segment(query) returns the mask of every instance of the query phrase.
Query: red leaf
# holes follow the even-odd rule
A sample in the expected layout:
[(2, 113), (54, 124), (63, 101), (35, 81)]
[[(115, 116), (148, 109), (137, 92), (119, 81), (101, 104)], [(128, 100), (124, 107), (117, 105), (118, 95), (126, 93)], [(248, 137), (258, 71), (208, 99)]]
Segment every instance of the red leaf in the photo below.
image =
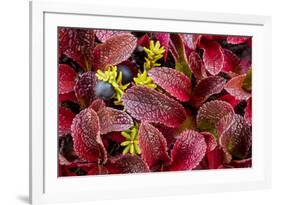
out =
[(176, 101), (152, 89), (140, 86), (134, 86), (127, 90), (123, 96), (122, 99), (125, 109), (136, 119), (145, 121), (150, 122), (154, 122), (163, 124), (169, 127), (176, 127), (180, 125), (186, 118), (186, 112), (182, 105)]
[(73, 163), (69, 161), (61, 154), (59, 154), (58, 157), (59, 165), (70, 165)]
[(223, 157), (224, 153), (222, 149), (218, 146), (214, 149), (214, 150), (209, 152), (206, 154), (208, 162), (208, 168), (211, 169), (216, 169), (220, 168), (223, 163)]
[(169, 48), (170, 34), (168, 33), (160, 33), (159, 32), (155, 33), (155, 35), (156, 39), (161, 43), (159, 44), (165, 48), (164, 59), (166, 61)]
[(155, 127), (162, 133), (165, 138), (166, 139), (168, 148), (172, 146), (170, 145), (173, 145), (176, 140), (175, 133), (176, 129), (164, 126), (165, 125), (159, 124), (154, 124), (154, 128)]
[(90, 108), (97, 112), (105, 107), (106, 107), (106, 106), (105, 102), (101, 99), (97, 99), (93, 101), (89, 107)]
[(186, 75), (181, 72), (171, 68), (165, 67), (156, 67), (151, 69), (148, 73), (151, 78), (152, 78), (154, 82), (165, 90), (170, 94), (175, 97), (179, 100), (184, 102), (188, 101), (190, 97), (189, 98), (191, 91), (192, 84), (191, 86), (191, 81)]
[(61, 103), (65, 101), (68, 101), (77, 102), (77, 99), (74, 92), (73, 91), (68, 93), (63, 94), (59, 94), (59, 102)]
[(243, 117), (237, 114), (229, 113), (229, 114), (225, 116), (218, 122), (217, 127), (220, 136), (219, 138), (219, 142), (225, 152), (230, 154), (240, 159), (244, 159), (249, 153), (250, 148), (252, 143), (252, 136), (251, 125), (246, 122)]
[(194, 51), (190, 53), (189, 58), (189, 66), (191, 70), (195, 77), (198, 81), (203, 79), (207, 77), (207, 76), (204, 64), (199, 55)]
[(170, 34), (170, 39), (169, 43), (170, 49), (169, 49), (174, 59), (176, 64), (175, 66), (176, 70), (180, 71), (187, 75), (189, 77), (191, 77), (191, 73), (192, 74), (188, 66), (187, 61), (187, 56), (183, 37), (179, 34)]
[(114, 36), (110, 38), (104, 43), (100, 44), (93, 49), (93, 54), (92, 56), (93, 60), (93, 64), (96, 69), (104, 69), (108, 66), (116, 65), (126, 60), (130, 57), (134, 50), (137, 44), (137, 38), (130, 34), (120, 34)]
[(224, 61), (222, 70), (226, 72), (236, 72), (239, 66), (240, 60), (233, 52), (227, 49), (223, 49)]
[(137, 44), (139, 46), (145, 47), (148, 48), (149, 47), (150, 39), (150, 38), (147, 33), (145, 34), (141, 37), (138, 39)]
[(60, 28), (58, 29), (59, 37), (59, 54), (61, 54), (67, 50), (67, 49), (72, 48), (75, 46), (75, 43), (77, 36), (76, 30), (71, 28)]
[(106, 166), (109, 171), (111, 174), (130, 173), (138, 173), (149, 172), (149, 169), (147, 165), (139, 156), (135, 155), (131, 155), (127, 154), (129, 155), (122, 155), (114, 159), (111, 159), (107, 165)]
[(194, 50), (197, 48), (197, 45), (200, 40), (202, 36), (203, 35), (191, 34), (182, 34), (182, 36), (184, 40), (186, 45), (189, 49)]
[(59, 50), (60, 54), (64, 53), (63, 54), (73, 59), (77, 63), (84, 69), (86, 69), (86, 63), (90, 63), (89, 59), (90, 55), (90, 50), (95, 47), (95, 31), (92, 29), (87, 29), (65, 28), (60, 28), (59, 33)]
[(227, 81), (223, 78), (218, 76), (211, 76), (200, 81), (194, 88), (192, 97), (190, 101), (190, 104), (197, 108), (201, 106), (211, 95), (219, 93), (222, 91), (226, 82)]
[(251, 68), (252, 64), (251, 58), (250, 60), (247, 56), (246, 58), (241, 59), (239, 66), (240, 67), (240, 71), (239, 73), (243, 74), (247, 73), (250, 68)]
[(232, 44), (239, 44), (244, 43), (249, 39), (251, 38), (247, 37), (244, 37), (232, 36), (228, 36), (227, 39), (227, 43)]
[(237, 100), (236, 98), (229, 94), (225, 94), (227, 95), (224, 95), (218, 98), (218, 100), (221, 100), (227, 102), (231, 104), (233, 108), (240, 103), (240, 100)]
[(185, 43), (185, 46), (188, 47), (188, 50), (194, 50), (196, 49), (196, 45), (193, 40), (193, 34), (182, 34), (182, 37)]
[(212, 75), (216, 75), (222, 70), (224, 61), (223, 49), (221, 47), (217, 42), (208, 40), (201, 40), (200, 43), (200, 49), (201, 47), (204, 51), (203, 56), (203, 61), (205, 65), (206, 69)]
[(126, 33), (130, 33), (125, 31), (108, 30), (96, 30), (96, 36), (103, 44), (106, 41), (110, 38), (116, 35)]
[(95, 161), (100, 160), (104, 162), (107, 160), (107, 153), (102, 142), (100, 135), (100, 126), (98, 116), (94, 110), (88, 108), (83, 110), (78, 114), (74, 117), (71, 127), (71, 132), (73, 139), (73, 146), (75, 151), (80, 158), (87, 161), (91, 162)]
[(100, 130), (101, 134), (106, 134), (110, 132), (117, 131), (122, 131), (128, 129), (133, 126), (133, 121), (132, 119), (126, 112), (115, 109), (109, 107), (105, 107), (98, 111), (98, 113), (100, 124)]
[(58, 124), (59, 128), (59, 136), (62, 136), (70, 133), (71, 132), (70, 128), (72, 123), (72, 121), (75, 116), (75, 114), (73, 113), (67, 108), (60, 106), (59, 109), (59, 120)]
[(102, 165), (100, 165), (97, 163), (96, 162), (92, 163), (78, 162), (79, 163), (75, 163), (77, 164), (72, 167), (76, 167), (74, 168), (79, 169), (84, 172), (86, 173), (83, 175), (99, 175), (108, 174), (108, 172), (106, 168)]
[(72, 173), (69, 169), (69, 166), (63, 165), (59, 165), (59, 175), (58, 173), (59, 177), (68, 176), (77, 176), (77, 174), (73, 172)]
[(206, 34), (208, 35), (205, 34), (200, 36), (202, 37), (200, 38), (203, 38), (207, 40), (223, 40), (227, 37), (220, 35), (210, 35)]
[(198, 165), (205, 155), (207, 147), (204, 137), (199, 133), (195, 131), (191, 130), (187, 130), (182, 133), (181, 134), (179, 138), (176, 142), (174, 146), (171, 154), (172, 158), (172, 163), (169, 169), (175, 171), (180, 170), (189, 170), (194, 168)]
[(63, 64), (59, 64), (59, 94), (63, 94), (67, 93), (72, 92), (75, 84), (75, 79), (77, 74), (76, 73), (72, 68), (67, 65)]
[(92, 101), (96, 99), (95, 93), (95, 89), (97, 81), (95, 74), (95, 72), (93, 72), (89, 71), (82, 74), (79, 79), (76, 83), (74, 88), (75, 94), (80, 103), (80, 105), (84, 108), (91, 104)]
[(160, 131), (156, 128), (148, 123), (142, 122), (139, 128), (138, 138), (139, 140), (139, 145), (142, 153), (142, 157), (146, 163), (147, 163), (151, 170), (159, 168), (160, 167), (157, 167), (162, 165), (162, 163), (166, 163), (170, 161), (170, 159), (168, 155), (167, 144), (166, 140)]
[(63, 54), (69, 58), (70, 58), (74, 61), (84, 70), (86, 70), (86, 63), (84, 55), (83, 57), (80, 51), (78, 51), (71, 49), (67, 49)]
[(77, 29), (77, 34), (76, 49), (78, 52), (79, 50), (81, 54), (84, 58), (86, 57), (87, 59), (90, 58), (90, 53), (91, 49), (95, 47), (95, 30), (93, 29)]
[(250, 97), (247, 101), (247, 105), (245, 109), (245, 112), (244, 117), (247, 122), (252, 123), (252, 101)]
[(91, 175), (101, 175), (108, 174), (108, 170), (102, 165), (95, 163), (76, 162), (65, 166), (60, 166), (63, 167), (63, 173), (59, 175), (61, 176), (66, 176)]
[(103, 175), (108, 174), (108, 170), (104, 166), (96, 164), (93, 164), (93, 165), (88, 168), (90, 168), (87, 174), (88, 175)]
[(203, 132), (199, 133), (202, 134), (204, 136), (207, 147), (206, 151), (207, 153), (214, 150), (216, 148), (217, 144), (216, 139), (212, 133), (208, 132)]
[(110, 140), (115, 142), (119, 144), (122, 144), (120, 143), (124, 142), (124, 136), (121, 136), (123, 135), (119, 132), (111, 132), (107, 134), (102, 136), (103, 139)]
[(219, 120), (226, 115), (230, 113), (234, 113), (232, 106), (228, 103), (223, 101), (218, 100), (214, 100), (206, 103), (202, 105), (198, 111), (197, 115), (196, 120), (197, 127), (201, 130), (205, 130), (209, 131), (213, 129), (216, 125)]
[(234, 77), (225, 84), (224, 88), (226, 91), (237, 99), (242, 100), (246, 100), (250, 98), (251, 97), (251, 93), (244, 90), (242, 87), (245, 77), (246, 79), (246, 74), (242, 74), (244, 75), (241, 75)]

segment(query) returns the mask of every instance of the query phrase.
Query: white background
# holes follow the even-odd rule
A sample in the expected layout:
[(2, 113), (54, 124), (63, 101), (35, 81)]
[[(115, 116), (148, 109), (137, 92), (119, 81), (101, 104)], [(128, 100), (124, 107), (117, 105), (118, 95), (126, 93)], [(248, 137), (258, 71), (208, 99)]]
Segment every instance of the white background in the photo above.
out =
[[(28, 14), (28, 1), (24, 0), (7, 0), (1, 2), (0, 11), (0, 21), (1, 25), (0, 38), (0, 120), (0, 204), (9, 205), (26, 204), (28, 199), (28, 111), (28, 60), (29, 56), (28, 51), (28, 29), (29, 25)], [(105, 5), (134, 6), (173, 9), (179, 9), (220, 12), (225, 12), (251, 14), (271, 15), (273, 23), (273, 111), (273, 186), (272, 190), (264, 190), (243, 192), (210, 194), (181, 196), (157, 198), (131, 199), (123, 200), (95, 202), (95, 204), (106, 205), (113, 204), (161, 204), (165, 205), (178, 204), (214, 204), (218, 205), (223, 204), (252, 204), (256, 203), (267, 204), (279, 204), (281, 201), (280, 197), (281, 189), (281, 155), (280, 153), (281, 137), (278, 131), (281, 116), (280, 109), (280, 86), (281, 69), (279, 61), (280, 57), (281, 17), (280, 6), (278, 6), (278, 1), (259, 1), (233, 0), (229, 1), (223, 0), (200, 0), (192, 1), (186, 0), (182, 1), (178, 0), (102, 0), (90, 0)], [(80, 204), (94, 204), (90, 202)]]

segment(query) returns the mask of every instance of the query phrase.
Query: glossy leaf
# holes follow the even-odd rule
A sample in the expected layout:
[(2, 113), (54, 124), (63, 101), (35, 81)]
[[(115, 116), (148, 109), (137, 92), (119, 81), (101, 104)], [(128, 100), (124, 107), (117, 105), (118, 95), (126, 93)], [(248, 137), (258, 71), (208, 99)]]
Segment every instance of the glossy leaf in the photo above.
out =
[(231, 36), (228, 36), (227, 39), (227, 43), (232, 44), (239, 44), (244, 43), (250, 38), (248, 37)]
[(195, 50), (197, 47), (198, 43), (202, 37), (202, 35), (194, 34), (182, 34), (182, 36), (184, 40), (187, 47), (191, 50)]
[(96, 161), (100, 161), (105, 162), (107, 159), (107, 153), (102, 142), (100, 135), (100, 125), (98, 116), (94, 110), (88, 108), (83, 110), (78, 114), (77, 114), (73, 120), (71, 128), (71, 134), (73, 138), (74, 149), (77, 154), (81, 159), (91, 162)]
[(204, 136), (202, 135), (198, 132), (191, 130), (185, 130), (180, 136), (176, 142), (172, 150), (171, 156), (172, 158), (172, 163), (170, 167), (170, 170), (176, 171), (181, 170), (189, 170), (194, 168), (198, 165), (205, 155), (207, 147), (206, 143), (205, 142)]
[(142, 153), (142, 157), (147, 164), (152, 169), (156, 166), (162, 165), (162, 163), (166, 163), (170, 161), (170, 159), (168, 155), (167, 143), (165, 138), (159, 130), (150, 124), (148, 123), (142, 122), (139, 128), (138, 138), (139, 140), (139, 145)]
[(61, 103), (67, 101), (75, 102), (76, 104), (77, 100), (77, 99), (75, 95), (74, 91), (71, 92), (63, 94), (59, 94), (58, 99), (59, 97), (59, 102)]
[(72, 91), (73, 91), (75, 83), (75, 79), (77, 75), (75, 71), (70, 67), (67, 65), (63, 64), (59, 64), (59, 94), (63, 94), (68, 93)]
[(233, 96), (229, 94), (225, 94), (227, 95), (224, 95), (218, 98), (218, 100), (221, 100), (227, 102), (232, 105), (233, 108), (239, 104), (240, 102), (240, 100), (238, 100)]
[(209, 152), (207, 152), (206, 156), (208, 164), (208, 168), (211, 169), (216, 169), (220, 168), (223, 164), (224, 159), (223, 158), (224, 153), (221, 147), (217, 146), (215, 149)]
[(90, 105), (92, 101), (96, 99), (95, 93), (95, 89), (97, 82), (95, 72), (90, 71), (82, 74), (79, 79), (76, 83), (74, 88), (75, 94), (80, 103), (80, 104), (83, 108), (88, 106)]
[(69, 28), (59, 28), (58, 32), (59, 42), (59, 53), (60, 55), (66, 51), (67, 50), (71, 48), (75, 47), (76, 40), (77, 36), (77, 33), (75, 29)]
[(245, 112), (244, 117), (247, 122), (252, 123), (252, 100), (250, 97), (247, 101), (247, 105), (245, 109)]
[(242, 74), (244, 75), (241, 75), (234, 77), (225, 84), (224, 88), (226, 91), (237, 99), (242, 100), (246, 100), (251, 97), (251, 93), (246, 91), (242, 88), (244, 80), (245, 80), (246, 76), (246, 74)]
[(198, 128), (203, 131), (209, 131), (213, 133), (216, 132), (214, 129), (217, 123), (221, 118), (230, 113), (234, 113), (232, 106), (228, 103), (223, 101), (217, 100), (213, 100), (215, 101), (211, 101), (204, 104), (199, 108), (196, 119), (196, 123)]
[(240, 159), (244, 159), (249, 153), (252, 141), (251, 139), (252, 131), (251, 125), (246, 122), (243, 117), (237, 114), (229, 113), (229, 114), (225, 116), (219, 121), (217, 125), (217, 129), (219, 134), (219, 142), (225, 152), (230, 154)]
[(96, 164), (95, 162), (94, 164), (90, 165), (92, 166), (89, 166), (88, 170), (87, 175), (103, 175), (108, 174), (108, 171), (105, 166)]
[(170, 50), (173, 57), (176, 63), (176, 67), (175, 65), (176, 70), (180, 71), (187, 75), (190, 79), (192, 73), (191, 72), (187, 62), (187, 56), (185, 51), (184, 42), (183, 38), (178, 34), (171, 34), (170, 37)]
[(59, 50), (60, 54), (64, 54), (72, 59), (77, 63), (85, 70), (90, 70), (91, 67), (89, 57), (90, 59), (90, 52), (95, 46), (95, 30), (91, 29), (87, 29), (67, 28), (59, 28)]
[(86, 62), (84, 57), (81, 53), (81, 52), (71, 49), (69, 49), (65, 51), (64, 50), (63, 55), (71, 59), (77, 64), (79, 65), (82, 70), (86, 70), (87, 66), (86, 67)]
[(151, 89), (141, 86), (135, 86), (125, 91), (122, 99), (125, 108), (129, 113), (133, 117), (139, 120), (150, 122), (154, 122), (163, 124), (169, 127), (176, 127), (180, 125), (186, 118), (186, 112), (182, 105), (176, 101), (160, 93), (153, 89)]
[(172, 146), (176, 140), (176, 135), (175, 137), (176, 133), (175, 134), (176, 130), (175, 128), (168, 127), (164, 125), (155, 123), (155, 124), (152, 125), (159, 130), (165, 138), (166, 139), (168, 148)]
[(95, 47), (93, 51), (92, 60), (93, 60), (94, 68), (99, 69), (105, 69), (109, 66), (116, 65), (126, 60), (130, 57), (134, 50), (137, 44), (137, 40), (133, 35), (129, 34), (119, 34), (107, 39), (107, 41)]
[(106, 106), (105, 102), (101, 99), (97, 99), (93, 101), (89, 107), (90, 108), (97, 112), (102, 109), (106, 107)]
[(237, 72), (237, 70), (239, 70), (240, 59), (231, 51), (227, 49), (223, 49), (224, 61), (222, 71), (229, 72)]
[(147, 33), (145, 34), (141, 37), (138, 39), (137, 44), (139, 46), (149, 48), (150, 40), (150, 38), (148, 34)]
[(129, 33), (125, 31), (121, 31), (107, 30), (96, 30), (96, 36), (98, 39), (99, 40), (103, 43), (107, 41), (105, 40), (107, 40), (112, 37), (119, 34), (127, 33)]
[(207, 147), (206, 151), (207, 153), (214, 150), (216, 148), (217, 144), (215, 136), (212, 133), (208, 132), (201, 132), (200, 135), (201, 133), (204, 137)]
[(58, 125), (59, 129), (59, 136), (62, 136), (70, 133), (71, 132), (70, 128), (72, 123), (72, 121), (75, 116), (75, 114), (73, 113), (67, 108), (60, 106), (59, 108), (58, 115), (59, 113), (58, 119), (59, 117)]
[(221, 47), (217, 42), (213, 41), (205, 40), (201, 40), (200, 43), (200, 48), (202, 48), (204, 50), (203, 55), (203, 61), (205, 65), (207, 71), (212, 75), (216, 75), (222, 70), (224, 61), (223, 49)]
[(169, 48), (170, 34), (168, 33), (161, 33), (157, 32), (159, 33), (155, 33), (156, 40), (158, 40), (159, 41), (161, 46), (163, 46), (165, 48), (164, 59), (166, 61)]
[(100, 124), (100, 130), (101, 134), (106, 134), (110, 132), (122, 131), (128, 129), (133, 126), (133, 121), (132, 119), (126, 112), (115, 109), (109, 107), (105, 107), (98, 111), (98, 113)]
[(195, 87), (193, 91), (192, 97), (190, 101), (190, 104), (197, 108), (201, 106), (208, 98), (214, 94), (220, 93), (223, 89), (226, 82), (227, 81), (223, 78), (219, 76), (211, 76), (200, 81)]
[(195, 77), (198, 81), (203, 79), (207, 77), (206, 70), (205, 66), (199, 55), (194, 51), (190, 53), (189, 58), (189, 66), (191, 70)]
[(122, 155), (116, 158), (110, 160), (108, 164), (107, 163), (107, 167), (110, 173), (114, 174), (127, 173), (138, 173), (149, 172), (149, 170), (148, 166), (139, 156), (135, 155), (131, 155), (127, 154), (128, 155)]
[(191, 84), (191, 80), (185, 75), (181, 72), (171, 68), (165, 67), (156, 67), (151, 69), (148, 73), (151, 78), (152, 78), (154, 82), (165, 90), (170, 94), (175, 97), (179, 100), (185, 102), (189, 100), (192, 86)]

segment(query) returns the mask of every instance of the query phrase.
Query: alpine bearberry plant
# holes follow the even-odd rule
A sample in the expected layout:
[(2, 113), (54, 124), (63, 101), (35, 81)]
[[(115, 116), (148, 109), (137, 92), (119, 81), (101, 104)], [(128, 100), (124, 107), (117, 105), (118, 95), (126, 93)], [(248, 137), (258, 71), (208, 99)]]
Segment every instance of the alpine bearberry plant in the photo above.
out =
[(58, 64), (58, 120), (59, 176), (74, 176), (153, 172), (251, 167), (252, 145), (252, 94), (251, 37), (192, 34), (159, 33), (155, 32), (138, 32), (69, 28), (60, 27), (58, 31), (58, 43), (59, 47)]

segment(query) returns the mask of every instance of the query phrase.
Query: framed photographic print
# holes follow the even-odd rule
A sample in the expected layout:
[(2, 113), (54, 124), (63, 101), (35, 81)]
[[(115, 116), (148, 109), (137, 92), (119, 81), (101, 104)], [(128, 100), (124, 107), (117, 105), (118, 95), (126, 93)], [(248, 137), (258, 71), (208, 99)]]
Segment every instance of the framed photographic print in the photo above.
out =
[(271, 187), (271, 162), (270, 158), (271, 142), (271, 26), (271, 17), (228, 14), (150, 9), (130, 8), (112, 8), (88, 4), (38, 1), (30, 3), (30, 58), (30, 111), (30, 200), (32, 204), (152, 196), (244, 190)]

